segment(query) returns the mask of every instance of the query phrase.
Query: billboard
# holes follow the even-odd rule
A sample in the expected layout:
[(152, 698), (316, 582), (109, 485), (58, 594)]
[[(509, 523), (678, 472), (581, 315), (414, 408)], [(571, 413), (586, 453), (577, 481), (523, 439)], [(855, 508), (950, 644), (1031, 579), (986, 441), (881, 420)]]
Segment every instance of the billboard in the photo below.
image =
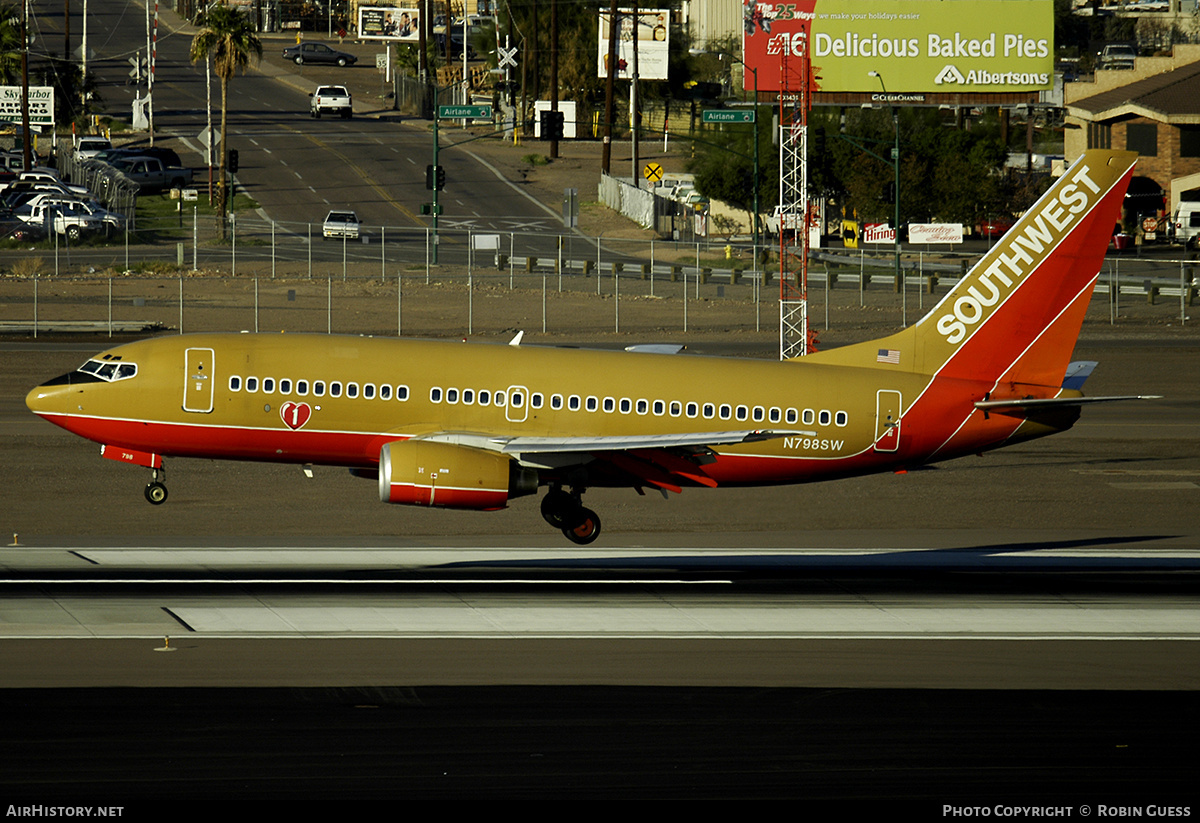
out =
[[(40, 87), (30, 86), (28, 98), (29, 121), (32, 126), (54, 126), (54, 87)], [(23, 89), (19, 86), (0, 86), (0, 121), (20, 124), (22, 120), (21, 102)]]
[(405, 8), (366, 6), (359, 6), (358, 30), (360, 39), (417, 42), (419, 39), (419, 11), (415, 8)]
[[(638, 79), (663, 80), (668, 79), (669, 12), (665, 9), (639, 10), (637, 17), (637, 39)], [(618, 9), (617, 69), (613, 76), (618, 79), (629, 79), (633, 77), (634, 63), (633, 55), (634, 17), (632, 9)], [(608, 77), (607, 69), (610, 23), (610, 12), (600, 11), (599, 20), (598, 77)]]
[[(944, 92), (1017, 92), (1050, 89), (1053, 84), (1053, 4), (1047, 0), (904, 0), (813, 0), (771, 5), (752, 0), (743, 0), (745, 64), (756, 70), (759, 90), (798, 89), (805, 49), (810, 50), (816, 90), (827, 92), (858, 92), (894, 94)], [(744, 88), (753, 89), (753, 72), (744, 72)]]

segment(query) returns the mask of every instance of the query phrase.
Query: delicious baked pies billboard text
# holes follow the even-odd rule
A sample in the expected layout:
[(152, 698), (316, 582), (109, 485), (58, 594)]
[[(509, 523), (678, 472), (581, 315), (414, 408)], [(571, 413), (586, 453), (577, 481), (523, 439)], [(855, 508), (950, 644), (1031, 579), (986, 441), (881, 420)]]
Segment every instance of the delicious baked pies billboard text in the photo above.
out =
[[(831, 92), (884, 92), (888, 94), (920, 92), (1015, 92), (1048, 89), (1053, 85), (1053, 6), (1049, 0), (806, 0), (802, 2), (773, 4), (744, 0), (744, 62), (756, 71), (759, 90), (799, 89), (804, 53), (810, 51), (816, 90)], [(745, 89), (753, 89), (753, 72), (745, 72)]]

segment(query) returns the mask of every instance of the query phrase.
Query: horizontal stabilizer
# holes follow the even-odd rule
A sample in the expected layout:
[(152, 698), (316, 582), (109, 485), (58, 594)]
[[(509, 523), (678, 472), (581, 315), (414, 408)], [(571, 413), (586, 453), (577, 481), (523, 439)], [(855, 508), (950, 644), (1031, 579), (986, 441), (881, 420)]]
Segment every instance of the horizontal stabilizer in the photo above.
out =
[(1084, 383), (1098, 365), (1097, 361), (1076, 361), (1070, 363), (1067, 368), (1062, 384), (1062, 388), (1070, 390), (1081, 390)]
[(986, 411), (994, 411), (999, 412), (1044, 409), (1056, 407), (1069, 407), (1095, 403), (1132, 400), (1146, 400), (1161, 399), (1162, 396), (1156, 395), (1140, 396), (1131, 395), (1125, 396), (1037, 398), (982, 401), (975, 402), (975, 408)]

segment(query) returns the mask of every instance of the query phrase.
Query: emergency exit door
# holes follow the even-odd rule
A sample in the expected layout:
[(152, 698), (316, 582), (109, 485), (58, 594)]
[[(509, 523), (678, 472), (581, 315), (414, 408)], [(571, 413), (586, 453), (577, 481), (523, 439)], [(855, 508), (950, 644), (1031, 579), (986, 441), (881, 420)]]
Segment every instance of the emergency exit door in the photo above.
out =
[(876, 431), (874, 449), (878, 452), (894, 452), (898, 449), (900, 433), (902, 406), (902, 399), (901, 392), (892, 390), (878, 390), (877, 396)]

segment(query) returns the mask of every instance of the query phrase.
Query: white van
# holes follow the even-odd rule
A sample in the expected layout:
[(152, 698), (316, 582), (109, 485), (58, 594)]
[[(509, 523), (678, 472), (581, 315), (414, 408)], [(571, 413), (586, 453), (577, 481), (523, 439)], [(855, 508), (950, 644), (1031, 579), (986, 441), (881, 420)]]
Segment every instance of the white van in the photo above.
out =
[(1200, 201), (1181, 201), (1172, 219), (1175, 238), (1175, 242), (1183, 244), (1187, 249), (1196, 247), (1200, 238)]

